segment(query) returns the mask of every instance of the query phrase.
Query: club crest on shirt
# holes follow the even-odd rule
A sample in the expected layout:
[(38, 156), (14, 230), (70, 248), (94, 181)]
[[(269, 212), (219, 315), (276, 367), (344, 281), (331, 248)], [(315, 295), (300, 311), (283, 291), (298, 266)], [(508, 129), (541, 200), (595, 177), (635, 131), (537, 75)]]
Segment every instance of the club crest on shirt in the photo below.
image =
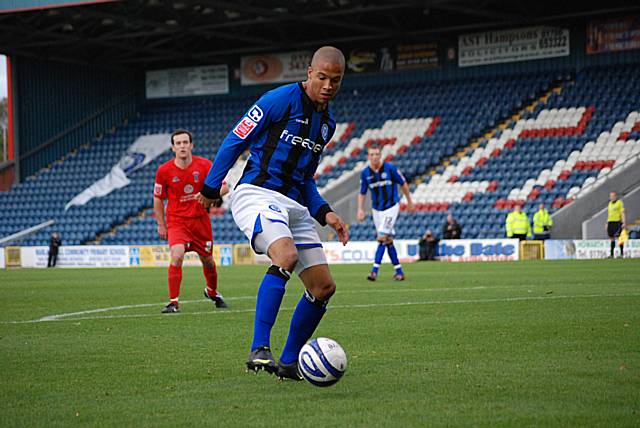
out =
[(181, 180), (176, 176), (175, 175), (172, 179), (172, 182), (175, 183), (179, 182)]
[(186, 184), (183, 189), (183, 190), (185, 194), (189, 194), (193, 192), (194, 190), (193, 186), (190, 184)]
[(162, 193), (162, 185), (158, 183), (155, 183), (154, 186), (154, 195), (160, 196)]
[(329, 128), (327, 124), (326, 123), (322, 125), (321, 129), (321, 133), (322, 137), (326, 144), (328, 138), (329, 132)]
[(263, 116), (263, 112), (259, 106), (255, 105), (248, 111), (247, 116), (255, 122), (259, 122), (262, 118)]
[(384, 172), (381, 174), (381, 178), (384, 179), (388, 178), (387, 177), (387, 173), (385, 172)]
[(199, 171), (194, 171), (193, 174), (194, 182), (199, 182)]

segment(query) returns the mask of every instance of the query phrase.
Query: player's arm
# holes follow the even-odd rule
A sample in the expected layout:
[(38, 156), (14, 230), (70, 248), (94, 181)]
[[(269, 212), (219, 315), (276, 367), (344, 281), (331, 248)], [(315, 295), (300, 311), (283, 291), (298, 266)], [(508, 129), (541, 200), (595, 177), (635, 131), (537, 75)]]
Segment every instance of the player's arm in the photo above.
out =
[(368, 189), (365, 176), (364, 171), (361, 173), (360, 184), (360, 191), (357, 198), (357, 218), (358, 222), (362, 222), (365, 217), (365, 213), (364, 206), (366, 194)]
[(154, 213), (156, 218), (157, 224), (157, 231), (159, 236), (163, 239), (167, 240), (167, 228), (165, 216), (164, 200), (154, 195)]
[(392, 166), (391, 172), (393, 180), (401, 186), (401, 190), (405, 197), (407, 201), (407, 207), (410, 212), (414, 212), (414, 204), (411, 195), (408, 183), (402, 173), (394, 166)]
[(196, 199), (207, 209), (217, 200), (221, 198), (222, 184), (223, 180), (242, 152), (246, 150), (261, 132), (268, 129), (269, 125), (281, 119), (289, 103), (284, 101), (284, 97), (276, 91), (270, 91), (262, 97), (246, 112), (235, 126), (229, 133), (223, 142), (204, 181), (204, 185)]
[(323, 226), (328, 225), (336, 231), (339, 239), (345, 246), (349, 239), (349, 235), (347, 227), (340, 217), (334, 212), (330, 206), (319, 193), (315, 179), (313, 178), (319, 159), (319, 155), (315, 163), (308, 169), (302, 188), (302, 194), (305, 205), (309, 210), (310, 214)]

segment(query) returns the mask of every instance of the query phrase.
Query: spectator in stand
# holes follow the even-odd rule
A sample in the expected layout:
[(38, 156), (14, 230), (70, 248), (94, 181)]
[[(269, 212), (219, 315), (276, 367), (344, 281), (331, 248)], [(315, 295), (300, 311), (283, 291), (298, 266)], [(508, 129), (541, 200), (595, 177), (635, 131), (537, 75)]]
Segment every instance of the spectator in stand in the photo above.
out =
[(549, 239), (551, 227), (553, 226), (553, 221), (549, 213), (546, 209), (544, 203), (539, 204), (539, 210), (535, 213), (533, 218), (534, 228), (533, 226), (534, 239), (539, 240), (544, 240)]
[(435, 260), (436, 248), (438, 244), (438, 240), (433, 234), (431, 229), (427, 229), (423, 236), (419, 240), (419, 260), (423, 261), (430, 260)]
[(514, 238), (522, 241), (532, 236), (530, 224), (527, 214), (522, 211), (523, 203), (517, 203), (515, 206), (513, 211), (507, 215), (505, 227), (506, 227), (506, 234), (508, 238)]
[(443, 239), (461, 239), (461, 227), (454, 218), (453, 214), (449, 213), (443, 227), (442, 235)]

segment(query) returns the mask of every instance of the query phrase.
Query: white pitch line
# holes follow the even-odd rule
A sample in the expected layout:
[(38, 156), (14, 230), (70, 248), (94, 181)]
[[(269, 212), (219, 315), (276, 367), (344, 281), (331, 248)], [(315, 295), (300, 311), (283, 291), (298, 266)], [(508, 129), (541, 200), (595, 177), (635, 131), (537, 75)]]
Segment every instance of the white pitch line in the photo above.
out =
[[(506, 289), (527, 288), (530, 286), (527, 285), (523, 286), (482, 286), (468, 287), (428, 288), (415, 289), (411, 288), (387, 289), (350, 290), (341, 292), (341, 294), (385, 293), (418, 292), (453, 291), (470, 291), (490, 289)], [(113, 307), (103, 308), (46, 316), (35, 320), (21, 321), (24, 322), (51, 321), (57, 321), (65, 318), (74, 317), (80, 315), (84, 315), (130, 309), (159, 306), (163, 305), (163, 303), (151, 303), (147, 304), (124, 305)], [(254, 299), (257, 297), (254, 295), (250, 296), (241, 296), (225, 298), (228, 301)], [(206, 302), (206, 299), (200, 299), (198, 300), (187, 300), (179, 302), (182, 304), (189, 303)]]
[[(363, 304), (347, 305), (337, 305), (329, 306), (330, 310), (341, 309), (355, 309), (385, 307), (412, 306), (435, 305), (493, 303), (525, 301), (570, 299), (601, 298), (640, 297), (640, 294), (590, 294), (586, 295), (558, 295), (532, 296), (486, 299), (467, 299), (444, 301), (428, 301), (388, 303)], [(252, 313), (256, 310), (252, 308), (251, 309), (233, 310), (226, 310), (199, 312), (181, 313), (178, 315), (156, 314), (136, 314), (69, 318), (55, 318), (54, 316), (46, 317), (34, 320), (3, 322), (3, 324), (22, 324), (48, 322), (108, 319), (160, 317), (167, 318), (178, 316), (209, 315), (213, 314), (218, 315), (227, 314)], [(286, 307), (279, 309), (283, 311), (293, 311), (296, 307)], [(148, 304), (138, 306), (152, 306)]]

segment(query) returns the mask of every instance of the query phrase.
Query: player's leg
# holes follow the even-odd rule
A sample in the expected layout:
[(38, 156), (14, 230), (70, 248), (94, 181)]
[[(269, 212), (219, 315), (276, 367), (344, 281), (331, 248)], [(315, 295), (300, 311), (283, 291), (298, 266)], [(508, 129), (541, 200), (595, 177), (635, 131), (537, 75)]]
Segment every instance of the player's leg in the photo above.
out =
[(607, 227), (607, 231), (610, 241), (610, 258), (614, 258), (615, 244), (615, 240), (616, 226), (615, 222), (608, 222)]
[(192, 220), (190, 227), (191, 238), (190, 243), (190, 250), (195, 251), (199, 256), (203, 269), (206, 285), (203, 293), (205, 298), (212, 300), (217, 308), (228, 308), (221, 295), (218, 292), (218, 276), (215, 262), (212, 255), (213, 244), (211, 222), (208, 216), (203, 216)]
[(169, 304), (163, 309), (162, 313), (172, 313), (179, 312), (179, 299), (182, 276), (182, 266), (185, 252), (185, 248), (184, 244), (175, 244), (170, 247), (170, 264), (168, 270), (168, 288)]
[(296, 307), (291, 320), (289, 332), (286, 343), (280, 358), (278, 375), (282, 378), (288, 378), (296, 380), (302, 379), (297, 370), (298, 355), (302, 347), (312, 336), (326, 312), (326, 307), (330, 298), (334, 294), (336, 287), (335, 283), (330, 273), (323, 250), (318, 248), (299, 250), (300, 265), (311, 265), (300, 272), (299, 276), (305, 286), (305, 290)]
[(376, 229), (377, 241), (377, 246), (373, 265), (370, 273), (366, 278), (371, 281), (375, 281), (377, 277), (380, 266), (386, 249), (384, 241), (384, 234), (381, 234), (380, 231), (383, 225), (383, 221), (382, 212), (374, 210), (372, 210), (372, 215), (374, 223)]
[(395, 270), (394, 279), (399, 281), (406, 279), (400, 262), (398, 256), (397, 251), (394, 245), (393, 240), (393, 236), (387, 234), (386, 238), (385, 243), (388, 253), (390, 259)]

